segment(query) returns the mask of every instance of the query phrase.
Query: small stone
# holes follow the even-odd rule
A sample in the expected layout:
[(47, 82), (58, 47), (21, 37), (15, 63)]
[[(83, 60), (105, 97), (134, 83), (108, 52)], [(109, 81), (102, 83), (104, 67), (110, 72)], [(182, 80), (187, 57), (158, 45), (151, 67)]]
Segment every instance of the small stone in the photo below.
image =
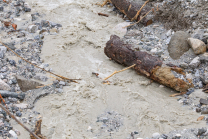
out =
[(186, 69), (188, 68), (188, 64), (184, 62), (183, 61), (180, 65), (181, 68)]
[(3, 59), (4, 57), (4, 52), (0, 51), (0, 59)]
[(208, 53), (203, 53), (205, 54), (202, 54), (198, 57), (200, 57), (200, 61), (203, 62), (208, 62)]
[(61, 81), (60, 80), (59, 85), (61, 85), (65, 86), (67, 84), (63, 81)]
[(22, 103), (18, 104), (14, 104), (14, 106), (15, 106), (22, 109), (26, 109), (28, 106), (28, 104)]
[(116, 25), (113, 29), (113, 31), (121, 35), (122, 36), (124, 36), (126, 34), (127, 30), (127, 28), (122, 28), (131, 24), (129, 23), (131, 22), (122, 22), (124, 23), (120, 23)]
[(10, 86), (2, 80), (0, 78), (0, 90), (7, 90), (7, 91), (11, 90)]
[(201, 112), (201, 108), (196, 108), (196, 112), (198, 113)]
[(37, 82), (32, 80), (26, 79), (20, 76), (16, 76), (18, 85), (19, 85), (20, 89), (24, 92), (28, 91), (29, 90), (36, 89), (38, 85), (39, 86), (42, 86), (43, 84)]
[(206, 46), (204, 42), (198, 39), (192, 38), (188, 38), (188, 43), (192, 48), (195, 54), (201, 54), (205, 52), (206, 52)]
[(169, 137), (165, 134), (163, 134), (162, 133), (161, 138), (166, 139)]
[(41, 22), (41, 26), (44, 27), (49, 27), (50, 25), (49, 21), (45, 20), (42, 20)]
[(204, 84), (208, 84), (208, 73), (207, 72), (202, 76), (200, 76), (201, 79)]
[(31, 12), (31, 8), (25, 7), (24, 6), (24, 11), (27, 12)]
[(2, 114), (0, 114), (0, 118), (4, 118), (4, 115)]
[(14, 139), (18, 139), (17, 134), (12, 130), (9, 131), (9, 132), (12, 136)]
[(2, 5), (0, 8), (1, 13), (4, 9), (4, 7)]
[(50, 33), (58, 33), (58, 29), (56, 28), (52, 28), (51, 30), (50, 28)]
[(9, 62), (12, 66), (16, 66), (16, 62), (13, 60), (9, 60)]
[(172, 32), (171, 28), (166, 34), (166, 36), (169, 36), (167, 37), (171, 36)]
[(201, 103), (199, 104), (203, 104), (208, 105), (208, 100), (204, 99), (201, 98), (199, 102)]
[(200, 64), (200, 58), (199, 57), (195, 57), (190, 63), (189, 65), (191, 68), (195, 68), (199, 66)]
[(34, 33), (38, 30), (38, 27), (35, 25), (29, 25), (27, 30), (29, 31), (27, 32)]
[(16, 116), (21, 117), (22, 115), (23, 114), (19, 111), (17, 111), (16, 114)]
[(160, 136), (160, 134), (156, 132), (156, 134), (155, 132), (152, 136), (153, 139), (158, 139)]
[(7, 49), (5, 46), (0, 46), (0, 51), (4, 53), (6, 53)]
[(208, 114), (208, 108), (205, 107), (201, 109), (201, 114)]
[(181, 134), (176, 134), (175, 137), (175, 139), (180, 139), (181, 138)]
[(198, 136), (200, 136), (206, 132), (207, 130), (207, 128), (205, 127), (203, 128), (198, 129)]

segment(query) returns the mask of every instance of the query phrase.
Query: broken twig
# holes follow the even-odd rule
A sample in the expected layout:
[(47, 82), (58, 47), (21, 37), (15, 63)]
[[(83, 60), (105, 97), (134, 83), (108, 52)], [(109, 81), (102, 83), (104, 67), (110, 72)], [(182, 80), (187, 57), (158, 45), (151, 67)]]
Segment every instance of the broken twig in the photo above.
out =
[(153, 12), (153, 9), (152, 9), (146, 13), (139, 21), (129, 25), (122, 28), (124, 28), (129, 27), (139, 23), (142, 19), (146, 17), (152, 10)]
[(133, 65), (128, 67), (122, 70), (116, 71), (115, 71), (109, 76), (104, 79), (105, 80), (106, 80), (116, 74), (120, 72), (122, 72), (131, 68), (137, 65), (135, 64)]
[[(132, 21), (139, 21), (140, 19), (140, 17), (144, 17), (142, 18), (146, 17), (142, 15), (145, 15), (151, 8), (148, 6), (144, 6), (150, 1), (148, 0), (142, 5), (134, 2), (130, 0), (105, 0), (103, 4), (100, 6), (103, 6), (107, 4), (108, 3), (110, 3), (114, 5), (118, 10), (124, 14)], [(148, 18), (145, 18), (144, 22), (141, 22), (145, 25), (148, 25), (152, 23), (152, 19), (151, 19), (147, 17)]]
[[(37, 121), (35, 127), (35, 134), (42, 139), (48, 139), (46, 137), (41, 134), (41, 125), (42, 119), (41, 119)], [(35, 139), (35, 137), (31, 134), (30, 133), (30, 138), (33, 139)]]
[(1, 104), (0, 103), (0, 107), (11, 117), (19, 124), (26, 130), (31, 134), (37, 139), (40, 139), (38, 136), (31, 131), (24, 125), (12, 114)]
[(98, 15), (109, 17), (109, 15), (102, 13), (98, 13)]
[(1, 44), (3, 45), (18, 57), (25, 61), (26, 62), (44, 71), (54, 75), (58, 77), (63, 79), (64, 80), (73, 81), (71, 82), (75, 82), (78, 83), (74, 80), (81, 80), (79, 79), (70, 79), (65, 77), (51, 72), (46, 70), (45, 69), (38, 66), (25, 59), (16, 53), (6, 45), (0, 41)]

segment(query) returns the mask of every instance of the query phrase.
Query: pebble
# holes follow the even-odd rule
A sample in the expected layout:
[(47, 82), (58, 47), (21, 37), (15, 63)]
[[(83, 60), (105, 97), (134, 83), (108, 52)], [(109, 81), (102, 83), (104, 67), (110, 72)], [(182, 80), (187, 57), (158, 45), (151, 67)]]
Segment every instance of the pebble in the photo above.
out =
[(4, 7), (2, 5), (0, 8), (1, 13), (4, 9)]
[(17, 134), (12, 130), (9, 131), (9, 132), (12, 136), (14, 139), (18, 139)]
[(0, 90), (9, 90), (7, 91), (11, 90), (11, 87), (2, 80), (0, 78)]
[(29, 25), (28, 28), (28, 32), (33, 33), (35, 33), (38, 29), (39, 28), (35, 25)]
[(189, 66), (194, 69), (198, 67), (200, 63), (200, 61), (199, 57), (195, 57), (190, 63)]
[(19, 111), (17, 111), (16, 114), (16, 116), (21, 117), (22, 115), (23, 114)]
[(158, 139), (160, 136), (160, 134), (156, 132), (157, 133), (153, 133), (152, 138), (154, 139)]
[(188, 43), (192, 48), (194, 52), (194, 53), (198, 55), (198, 54), (202, 54), (202, 53), (206, 52), (206, 46), (204, 42), (198, 39), (192, 38), (188, 38)]
[(207, 127), (206, 129), (205, 127), (203, 128), (198, 129), (198, 136), (200, 136), (206, 132), (207, 131)]

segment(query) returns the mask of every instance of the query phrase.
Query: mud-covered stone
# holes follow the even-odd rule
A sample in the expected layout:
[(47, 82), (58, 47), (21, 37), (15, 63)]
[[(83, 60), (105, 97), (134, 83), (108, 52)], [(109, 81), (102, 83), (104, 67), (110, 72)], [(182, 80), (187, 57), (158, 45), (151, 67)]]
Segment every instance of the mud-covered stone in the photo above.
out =
[(172, 59), (179, 59), (185, 52), (189, 50), (190, 47), (187, 41), (187, 40), (190, 36), (191, 35), (183, 31), (178, 31), (176, 32), (175, 32), (173, 36), (172, 36), (170, 41), (168, 45), (168, 50), (169, 54)]

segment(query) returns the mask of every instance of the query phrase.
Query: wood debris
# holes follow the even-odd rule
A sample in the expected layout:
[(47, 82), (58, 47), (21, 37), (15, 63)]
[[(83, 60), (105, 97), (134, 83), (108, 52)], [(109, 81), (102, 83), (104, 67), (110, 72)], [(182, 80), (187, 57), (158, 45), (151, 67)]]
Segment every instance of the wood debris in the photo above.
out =
[(120, 40), (119, 36), (113, 35), (109, 38), (111, 39), (106, 43), (106, 47), (104, 49), (104, 53), (110, 58), (116, 62), (125, 66), (131, 66), (135, 64), (137, 65), (133, 67), (135, 69), (137, 73), (145, 76), (157, 82), (173, 89), (180, 92), (186, 92), (189, 88), (193, 87), (192, 81), (188, 79), (186, 79), (186, 81), (175, 76), (173, 73), (174, 72), (181, 75), (185, 76), (185, 74), (181, 68), (177, 67), (170, 67), (163, 65), (163, 63), (160, 59), (145, 52), (137, 51), (132, 50), (131, 47), (133, 47), (129, 44), (124, 44), (124, 42)]
[[(41, 119), (37, 121), (35, 127), (35, 132), (34, 133), (41, 139), (48, 139), (46, 137), (41, 134), (41, 124), (42, 120)], [(33, 139), (37, 139), (31, 134), (30, 133), (30, 138)]]
[(132, 21), (140, 21), (143, 17), (143, 21), (142, 19), (141, 23), (147, 26), (148, 25), (152, 24), (153, 20), (152, 22), (152, 16), (147, 16), (145, 17), (150, 10), (151, 12), (151, 7), (150, 7), (146, 5), (149, 1), (147, 1), (142, 5), (139, 4), (132, 1), (126, 0), (107, 0), (100, 6), (103, 6), (107, 4), (108, 3), (110, 3), (114, 5), (118, 10), (124, 14)]

